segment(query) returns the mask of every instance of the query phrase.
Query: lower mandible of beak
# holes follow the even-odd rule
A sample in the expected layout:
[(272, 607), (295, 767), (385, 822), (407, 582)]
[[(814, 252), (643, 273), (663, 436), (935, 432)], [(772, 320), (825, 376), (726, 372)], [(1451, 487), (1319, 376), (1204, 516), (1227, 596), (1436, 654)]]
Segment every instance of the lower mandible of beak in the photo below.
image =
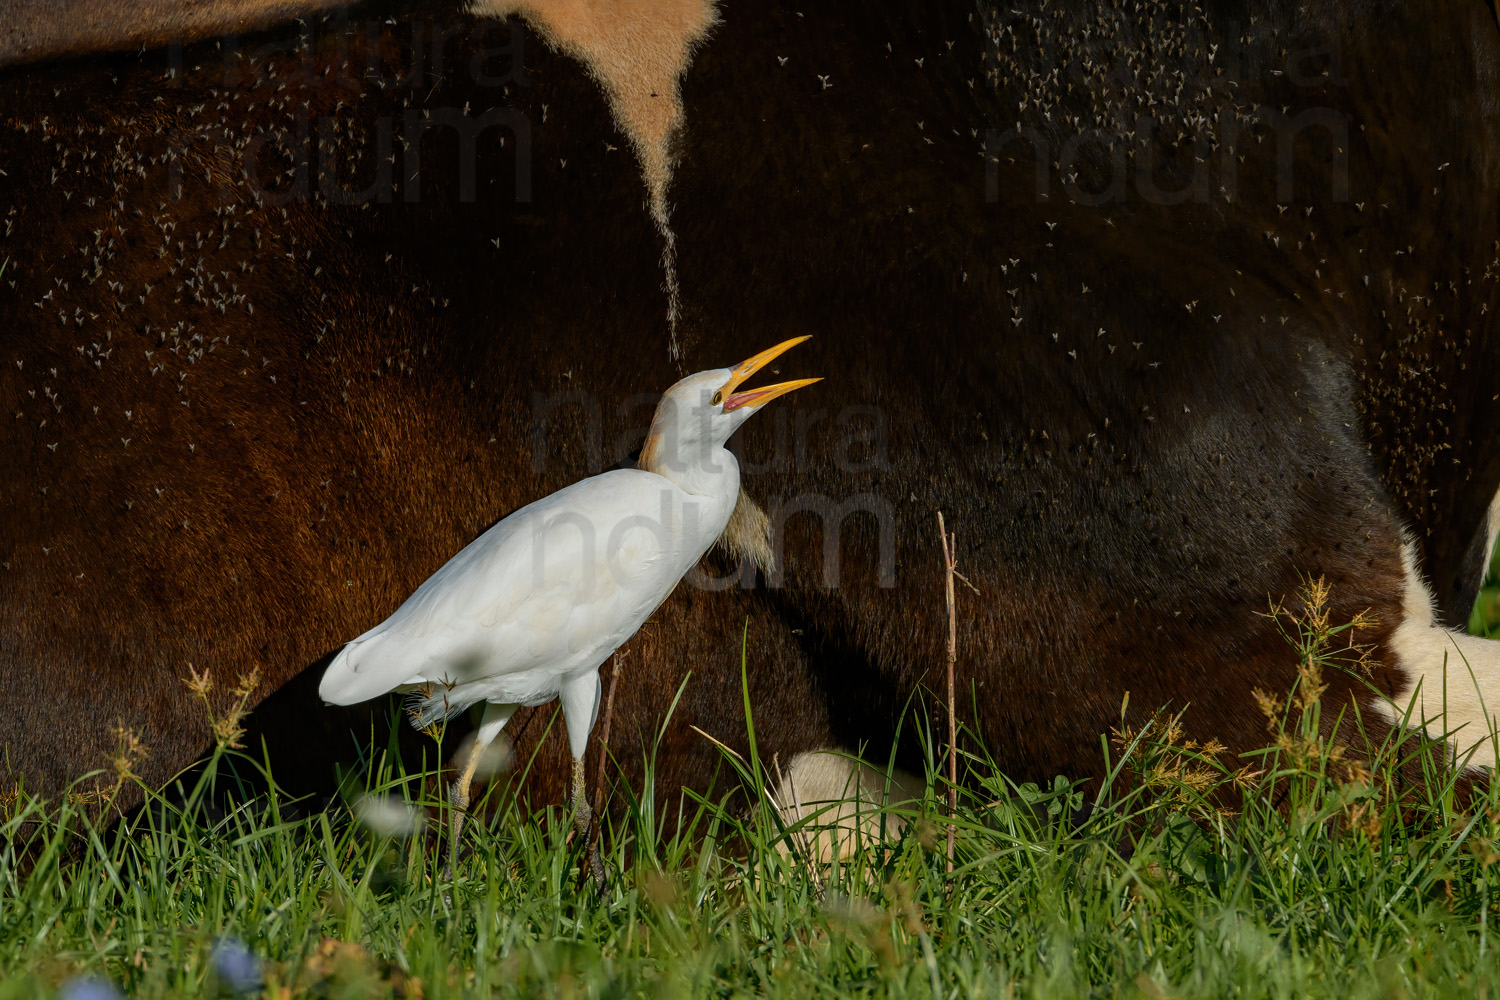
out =
[(814, 377), (786, 382), (729, 396), (723, 403), (723, 411), (728, 412), (746, 406), (761, 406), (775, 398), (805, 386), (821, 381), (822, 377)]

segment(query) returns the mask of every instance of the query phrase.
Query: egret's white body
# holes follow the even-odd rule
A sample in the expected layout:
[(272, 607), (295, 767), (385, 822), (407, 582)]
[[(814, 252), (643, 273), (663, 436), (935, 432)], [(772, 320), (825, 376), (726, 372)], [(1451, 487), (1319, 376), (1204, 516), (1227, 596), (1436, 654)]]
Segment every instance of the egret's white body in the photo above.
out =
[(598, 706), (598, 668), (638, 629), (722, 534), (739, 493), (739, 471), (733, 455), (725, 451), (714, 474), (696, 477), (693, 494), (661, 474), (639, 470), (614, 470), (581, 481), (520, 509), (489, 529), (424, 582), (389, 619), (347, 644), (330, 665), (319, 689), (324, 701), (351, 705), (399, 689), (425, 692), (413, 715), (422, 726), (483, 700), (496, 707), (484, 721), (496, 729), (515, 707), (541, 705), (561, 696), (573, 755), (580, 758)]
[(455, 810), (453, 849), (477, 758), (518, 708), (560, 699), (574, 763), (574, 800), (581, 825), (590, 815), (582, 794), (583, 754), (599, 707), (599, 668), (647, 619), (725, 530), (740, 495), (739, 463), (724, 445), (737, 428), (765, 402), (818, 379), (804, 379), (731, 395), (736, 387), (773, 358), (805, 338), (796, 338), (753, 357), (735, 368), (700, 372), (672, 386), (659, 404), (637, 469), (611, 471), (580, 481), (514, 512), (473, 541), (421, 585), (388, 619), (347, 644), (329, 665), (318, 690), (324, 702), (346, 706), (395, 691), (413, 692), (412, 721), (422, 727), (480, 702), (487, 703), (473, 752), (453, 791)]

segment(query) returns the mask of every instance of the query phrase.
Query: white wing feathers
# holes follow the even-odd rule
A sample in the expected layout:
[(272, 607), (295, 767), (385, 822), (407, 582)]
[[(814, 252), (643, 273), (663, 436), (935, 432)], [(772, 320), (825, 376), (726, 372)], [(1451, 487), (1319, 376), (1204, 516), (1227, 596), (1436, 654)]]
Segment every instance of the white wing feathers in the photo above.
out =
[(353, 704), (393, 690), (427, 684), (434, 688), (432, 716), (448, 715), (478, 700), (536, 705), (555, 698), (568, 673), (592, 669), (635, 632), (712, 543), (721, 526), (703, 506), (707, 498), (692, 497), (661, 476), (638, 470), (617, 470), (578, 482), (515, 512), (480, 536), (429, 578), (387, 620), (349, 643), (330, 665), (320, 685), (320, 697), (333, 704)]

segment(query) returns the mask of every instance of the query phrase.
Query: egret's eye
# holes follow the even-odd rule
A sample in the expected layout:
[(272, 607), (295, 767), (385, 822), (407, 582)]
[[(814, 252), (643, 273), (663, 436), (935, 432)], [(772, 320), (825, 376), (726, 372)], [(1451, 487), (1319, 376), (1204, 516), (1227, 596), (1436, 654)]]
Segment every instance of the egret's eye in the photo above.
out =
[(721, 389), (714, 394), (711, 401), (712, 405), (719, 405), (723, 399), (723, 393)]

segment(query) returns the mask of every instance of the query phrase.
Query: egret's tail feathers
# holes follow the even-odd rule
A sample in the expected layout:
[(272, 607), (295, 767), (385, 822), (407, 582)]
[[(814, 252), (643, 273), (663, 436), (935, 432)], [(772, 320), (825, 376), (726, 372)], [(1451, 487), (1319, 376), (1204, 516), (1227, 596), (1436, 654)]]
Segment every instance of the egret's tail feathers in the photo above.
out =
[(404, 709), (413, 727), (420, 731), (451, 718), (466, 708), (467, 704), (454, 700), (450, 697), (451, 687), (441, 684), (426, 684), (408, 693), (404, 702)]

